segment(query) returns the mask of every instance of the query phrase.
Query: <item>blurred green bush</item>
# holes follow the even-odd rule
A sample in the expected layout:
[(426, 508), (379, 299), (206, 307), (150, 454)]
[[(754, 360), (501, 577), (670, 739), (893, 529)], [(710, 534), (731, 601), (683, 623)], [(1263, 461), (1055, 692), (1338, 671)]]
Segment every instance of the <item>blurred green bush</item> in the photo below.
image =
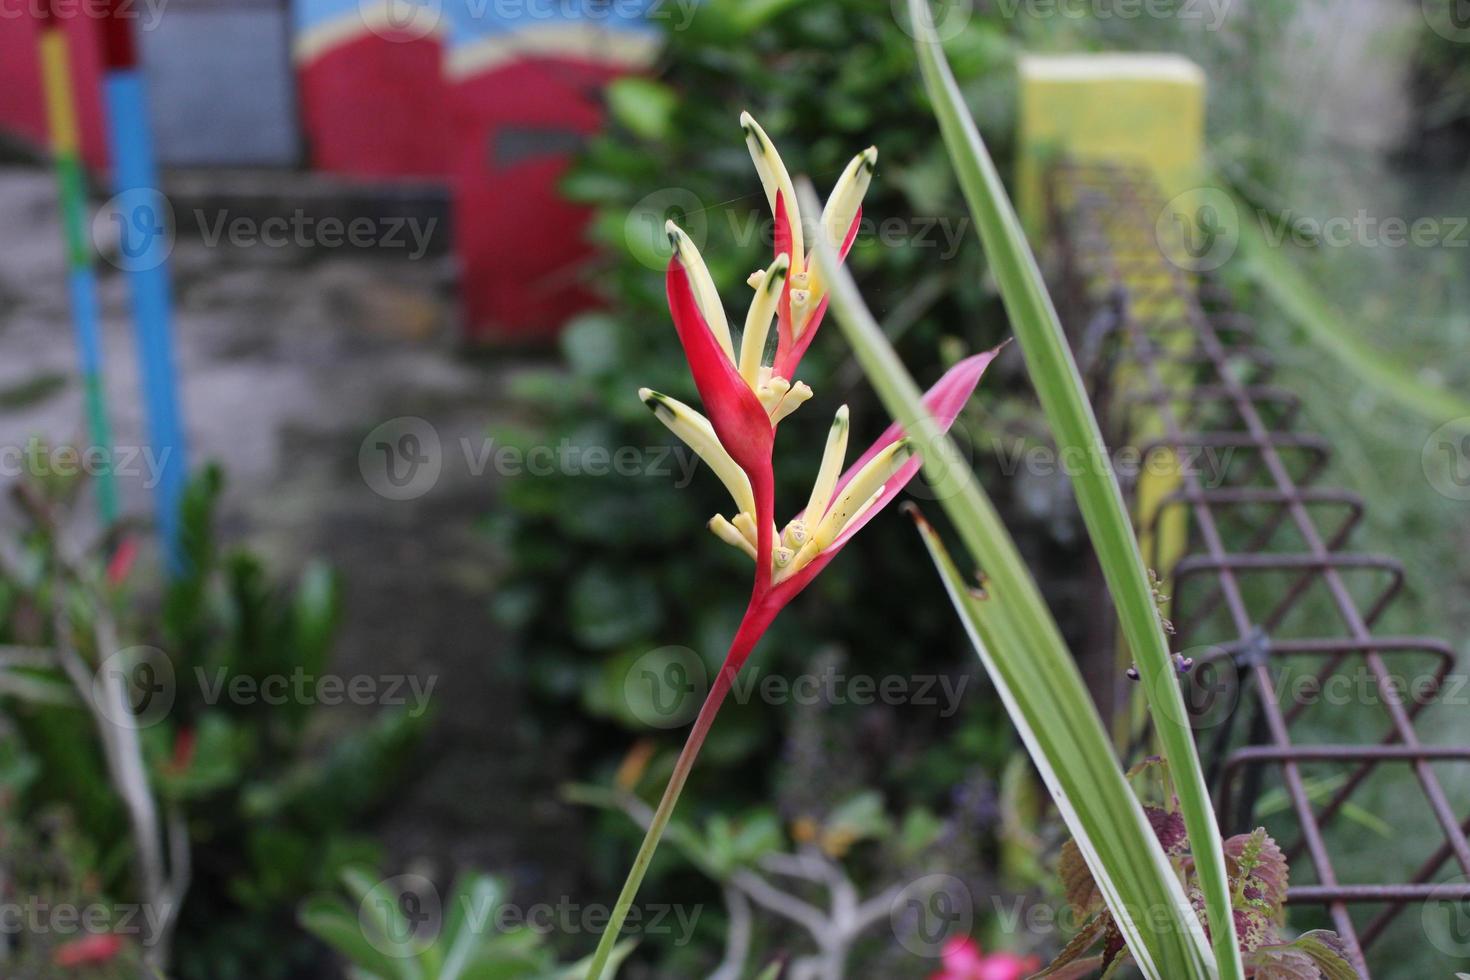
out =
[[(275, 980), (317, 968), (321, 947), (294, 928), (294, 907), (306, 894), (333, 885), (340, 868), (379, 858), (379, 847), (361, 832), (364, 818), (398, 781), (429, 716), (389, 710), (321, 745), (308, 729), (320, 721), (316, 697), (264, 696), (276, 678), (317, 680), (326, 676), (339, 610), (338, 577), (322, 565), (309, 564), (295, 583), (276, 581), (250, 550), (222, 547), (215, 532), (215, 509), (223, 481), (213, 465), (192, 480), (183, 503), (184, 574), (163, 580), (150, 569), (128, 565), (128, 546), (111, 540), (75, 559), (77, 569), (63, 573), (57, 555), (69, 533), (65, 518), (79, 484), (25, 484), (20, 494), (33, 525), (18, 536), (17, 566), (0, 575), (0, 648), (47, 650), (55, 644), (54, 622), (69, 622), (88, 671), (107, 670), (111, 654), (90, 645), (89, 627), (104, 610), (114, 619), (123, 645), (162, 651), (172, 677), (150, 658), (152, 689), (131, 691), (149, 783), (161, 809), (183, 821), (192, 871), (178, 924), (171, 975), (184, 980)], [(58, 666), (13, 669), (0, 687), (0, 708), (15, 730), (0, 740), (15, 757), (0, 776), (0, 814), (26, 828), (55, 813), (81, 842), (78, 874), (118, 902), (141, 901), (131, 880), (132, 846), (124, 804), (111, 782), (91, 716)], [(73, 574), (97, 581), (100, 592), (67, 582)], [(262, 696), (235, 697), (227, 693), (237, 682)], [(58, 692), (51, 698), (27, 697), (30, 690)]]

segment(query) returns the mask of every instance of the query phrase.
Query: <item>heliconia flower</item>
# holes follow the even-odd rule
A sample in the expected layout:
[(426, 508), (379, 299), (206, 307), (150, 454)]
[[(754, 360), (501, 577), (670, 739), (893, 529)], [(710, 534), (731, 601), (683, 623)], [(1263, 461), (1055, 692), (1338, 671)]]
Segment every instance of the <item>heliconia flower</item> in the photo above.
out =
[[(748, 146), (777, 221), (773, 263), (749, 277), (754, 293), (739, 338), (734, 337), (722, 302), (698, 248), (672, 221), (666, 225), (673, 250), (666, 279), (672, 317), (708, 416), (669, 396), (644, 388), (638, 394), (660, 420), (698, 454), (731, 492), (734, 515), (715, 514), (708, 530), (755, 561), (755, 584), (745, 625), (727, 662), (738, 665), (776, 613), (815, 577), (859, 529), (893, 499), (918, 470), (921, 462), (896, 423), (844, 473), (849, 418), (845, 405), (836, 413), (816, 480), (805, 508), (778, 530), (775, 522), (773, 452), (775, 431), (781, 421), (813, 395), (810, 386), (791, 377), (825, 314), (827, 295), (809, 250), (790, 175), (767, 134), (747, 112), (740, 117)], [(850, 248), (861, 219), (861, 200), (870, 183), (878, 152), (871, 147), (854, 157), (838, 180), (816, 229), (843, 257)], [(994, 353), (973, 356), (954, 367), (926, 397), (926, 403), (943, 427), (949, 427)], [(773, 318), (778, 332), (772, 355), (769, 340)]]
[[(772, 367), (773, 376), (791, 379), (825, 314), (828, 298), (810, 251), (805, 249), (805, 231), (792, 181), (771, 139), (747, 111), (740, 116), (748, 148), (759, 175), (776, 222), (775, 253), (788, 256), (790, 281), (779, 308), (778, 343)], [(839, 178), (825, 206), (817, 230), (842, 260), (849, 253), (860, 226), (862, 201), (875, 171), (878, 150), (871, 146), (854, 157)], [(759, 271), (751, 276), (754, 287), (762, 275)]]
[[(847, 407), (838, 408), (813, 487), (804, 508), (778, 530), (775, 518), (773, 449), (778, 424), (814, 395), (810, 387), (793, 376), (823, 319), (829, 297), (811, 257), (791, 178), (767, 135), (747, 112), (740, 117), (750, 151), (775, 216), (774, 261), (748, 278), (754, 293), (737, 339), (710, 274), (693, 241), (671, 221), (666, 225), (673, 251), (665, 280), (671, 312), (704, 412), (645, 387), (638, 396), (670, 430), (693, 449), (731, 493), (733, 515), (716, 514), (707, 522), (710, 532), (754, 561), (753, 587), (746, 612), (688, 736), (588, 971), (590, 980), (598, 978), (701, 747), (735, 677), (774, 618), (917, 473), (922, 462), (897, 422), (844, 471), (849, 426)], [(872, 177), (878, 151), (871, 147), (856, 156), (841, 175), (814, 230), (842, 259), (850, 249), (861, 221), (861, 202)], [(959, 361), (923, 398), (926, 408), (943, 429), (950, 427), (994, 356), (994, 350)], [(777, 331), (774, 345), (769, 342), (773, 320)]]

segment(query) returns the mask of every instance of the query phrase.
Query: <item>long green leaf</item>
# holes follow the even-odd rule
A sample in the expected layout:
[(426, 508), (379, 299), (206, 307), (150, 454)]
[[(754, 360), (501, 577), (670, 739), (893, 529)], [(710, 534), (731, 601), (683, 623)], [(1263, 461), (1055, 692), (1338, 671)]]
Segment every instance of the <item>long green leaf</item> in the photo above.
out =
[[(1299, 326), (1311, 342), (1329, 354), (1358, 379), (1408, 411), (1436, 425), (1452, 419), (1470, 418), (1470, 400), (1415, 375), (1412, 371), (1342, 326), (1346, 317), (1329, 302), (1281, 248), (1274, 248), (1253, 221), (1239, 220), (1241, 257), (1248, 275), (1291, 321)], [(1217, 188), (1230, 195), (1240, 216), (1249, 213), (1249, 204), (1230, 192), (1217, 177)]]
[[(973, 600), (948, 558), (936, 550), (936, 561), (985, 665), (1142, 970), (1152, 980), (1190, 980), (1215, 977), (1213, 961), (1201, 927), (1172, 868), (1126, 780), (1095, 706), (1029, 571), (994, 508), (953, 443), (923, 407), (920, 392), (859, 297), (849, 274), (834, 262), (829, 246), (818, 237), (817, 252), (824, 282), (828, 282), (832, 310), (883, 403), (921, 450), (925, 474), (972, 556), (984, 570), (985, 600)], [(816, 206), (809, 187), (803, 186), (803, 207)]]
[(941, 132), (998, 284), (1033, 383), (1062, 457), (1098, 461), (1078, 468), (1071, 478), (1082, 514), (1149, 699), (1160, 743), (1173, 775), (1206, 905), (1220, 977), (1240, 980), (1242, 972), (1221, 840), (1153, 593), (1122, 494), (1108, 460), (1107, 449), (1045, 284), (999, 175), (959, 91), (934, 30), (927, 0), (908, 0), (919, 63)]

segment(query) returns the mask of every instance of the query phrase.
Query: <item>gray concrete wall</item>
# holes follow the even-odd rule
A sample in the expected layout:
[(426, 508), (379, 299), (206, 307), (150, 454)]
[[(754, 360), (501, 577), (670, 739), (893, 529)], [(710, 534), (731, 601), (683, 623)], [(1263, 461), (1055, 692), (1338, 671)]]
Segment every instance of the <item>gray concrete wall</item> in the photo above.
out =
[(140, 55), (149, 87), (150, 110), (160, 163), (167, 166), (293, 166), (300, 160), (301, 150), (293, 68), (289, 54), (290, 32), (289, 10), (284, 0), (247, 0), (226, 5), (205, 0), (169, 0), (153, 29), (139, 32)]

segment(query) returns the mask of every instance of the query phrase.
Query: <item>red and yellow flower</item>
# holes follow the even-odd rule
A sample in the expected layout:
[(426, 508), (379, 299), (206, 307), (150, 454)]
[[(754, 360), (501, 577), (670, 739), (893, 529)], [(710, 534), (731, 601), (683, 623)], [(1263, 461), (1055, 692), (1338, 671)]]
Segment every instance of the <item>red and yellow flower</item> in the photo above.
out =
[[(749, 276), (753, 294), (737, 341), (720, 297), (696, 244), (671, 221), (666, 226), (673, 251), (666, 279), (671, 314), (706, 413), (645, 387), (638, 394), (659, 419), (698, 454), (732, 494), (733, 514), (714, 514), (707, 525), (719, 539), (743, 551), (754, 561), (754, 588), (747, 613), (725, 665), (736, 672), (777, 612), (809, 583), (867, 522), (894, 498), (919, 469), (920, 460), (896, 423), (844, 471), (849, 431), (847, 406), (837, 409), (813, 488), (803, 509), (778, 529), (775, 517), (773, 452), (778, 424), (814, 396), (811, 387), (794, 376), (822, 321), (829, 298), (806, 240), (808, 230), (823, 236), (842, 260), (853, 245), (861, 220), (863, 199), (876, 166), (877, 150), (872, 146), (853, 157), (838, 180), (818, 221), (809, 229), (803, 224), (791, 177), (765, 130), (746, 112), (740, 122), (775, 219), (773, 262)], [(948, 428), (994, 355), (986, 352), (958, 363), (925, 397), (926, 406)]]

